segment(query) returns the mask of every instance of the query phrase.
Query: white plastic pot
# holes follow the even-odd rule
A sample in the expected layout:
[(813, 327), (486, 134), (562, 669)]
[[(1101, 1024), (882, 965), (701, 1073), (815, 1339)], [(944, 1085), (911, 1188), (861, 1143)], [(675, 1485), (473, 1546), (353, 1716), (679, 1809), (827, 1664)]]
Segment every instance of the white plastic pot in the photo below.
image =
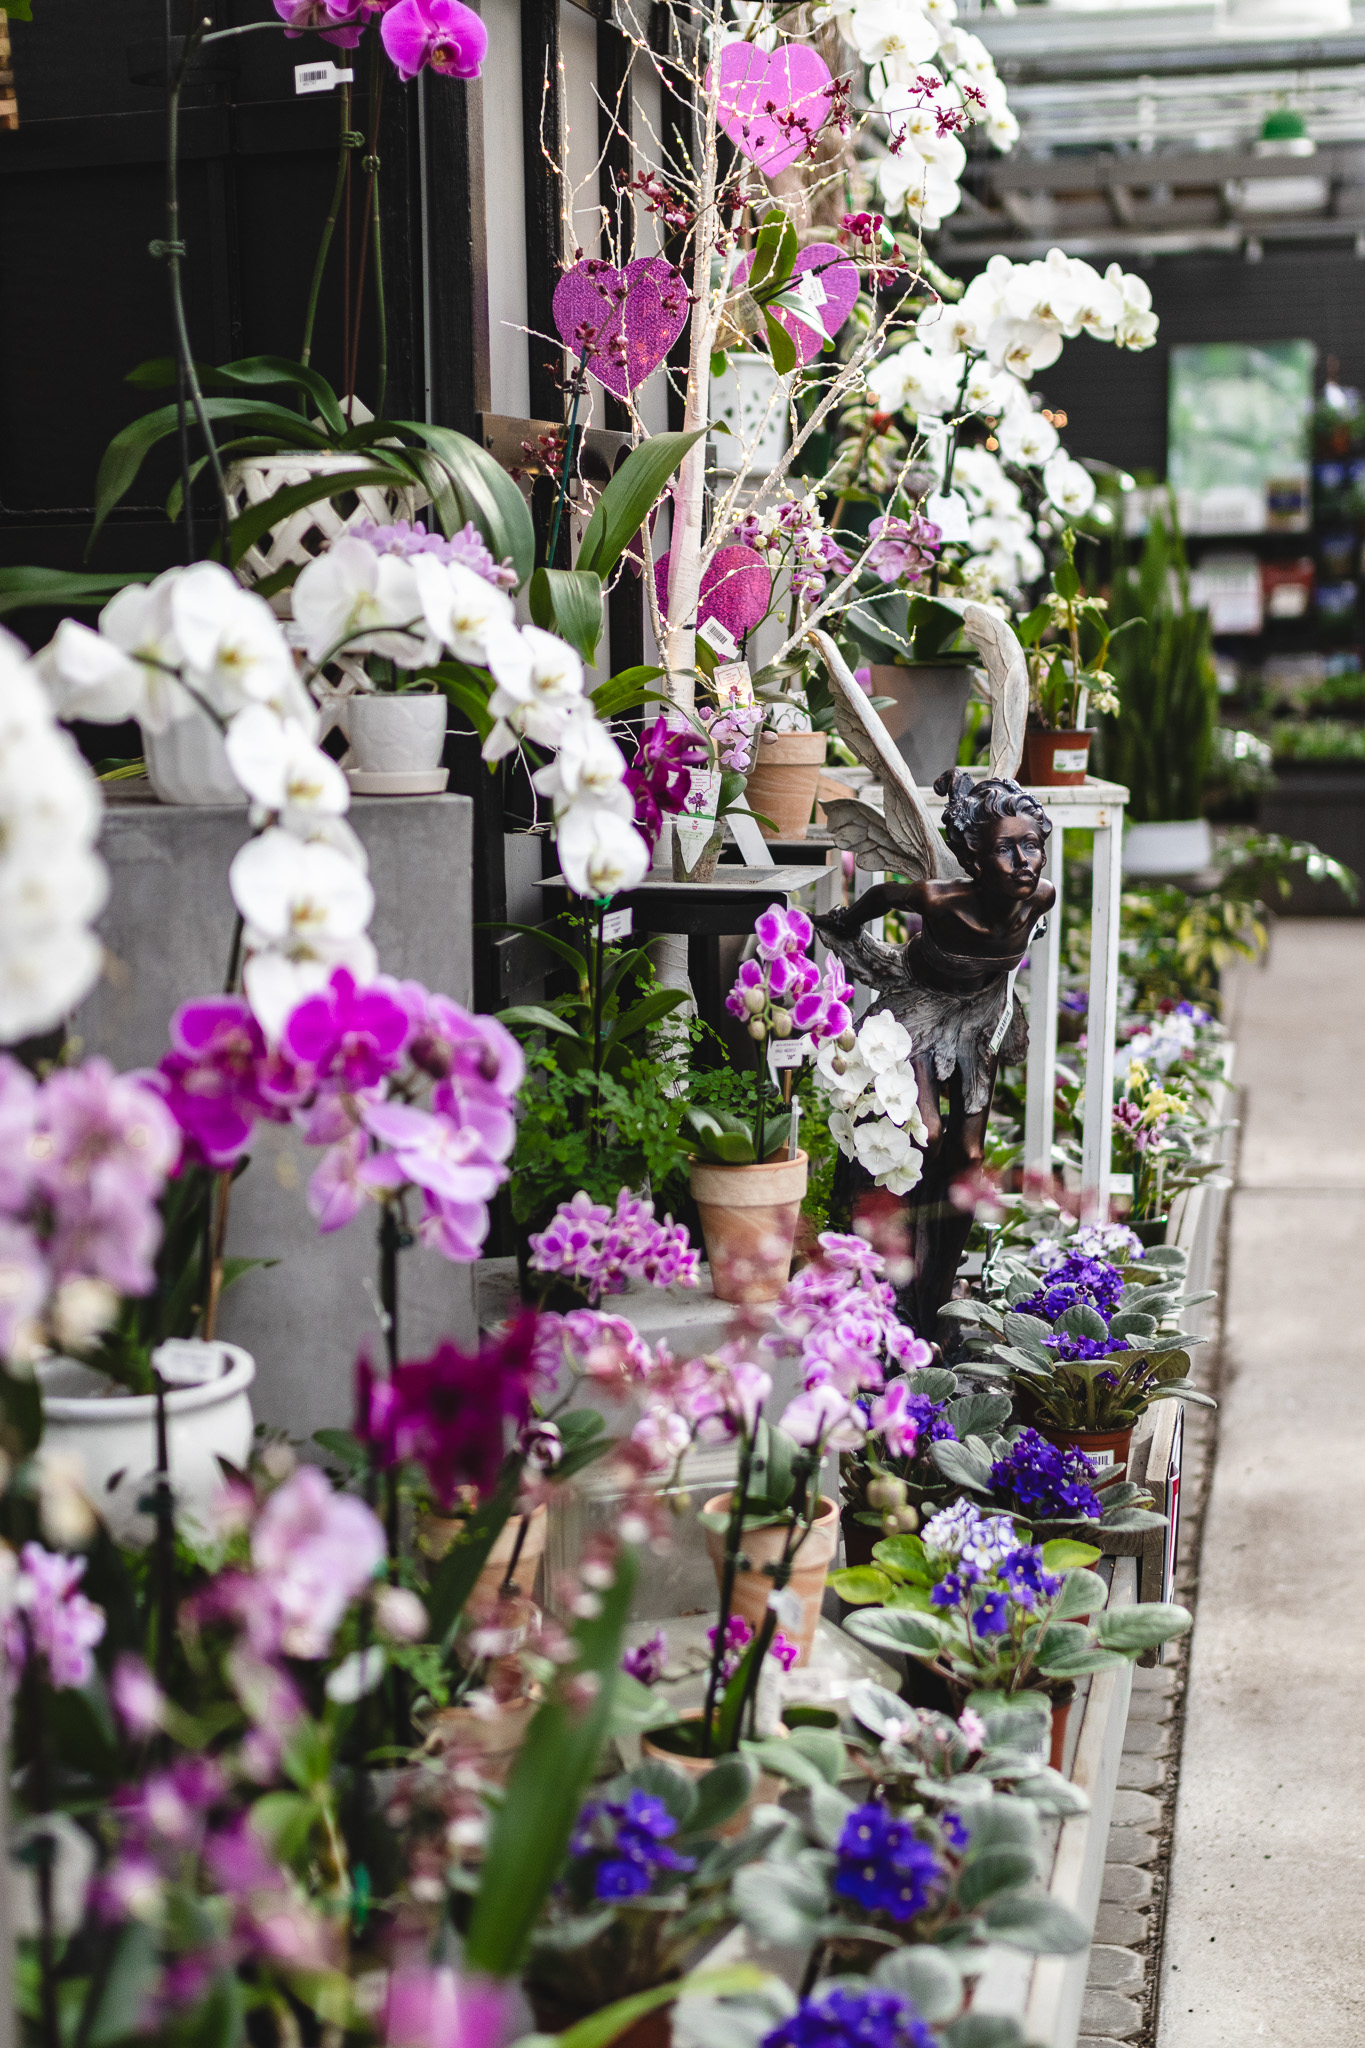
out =
[(223, 734), (205, 712), (197, 708), (159, 733), (144, 730), (143, 741), (147, 773), (154, 793), (161, 803), (188, 806), (228, 805), (245, 806), (248, 798), (229, 767)]
[[(104, 1375), (73, 1359), (53, 1358), (36, 1367), (43, 1400), (45, 1449), (78, 1455), (83, 1464), (85, 1489), (114, 1536), (124, 1543), (150, 1541), (152, 1519), (138, 1507), (157, 1468), (156, 1396), (126, 1394)], [(254, 1426), (249, 1390), (257, 1373), (254, 1359), (238, 1345), (179, 1339), (160, 1348), (154, 1358), (169, 1387), (166, 1397), (169, 1472), (179, 1517), (208, 1529), (212, 1502), (224, 1483), (218, 1457), (244, 1468), (250, 1455)]]
[(341, 699), (338, 705), (339, 721), (350, 743), (343, 765), (368, 773), (407, 773), (431, 771), (440, 768), (447, 727), (447, 702), (444, 694), (357, 694)]
[(1189, 875), (1210, 866), (1214, 857), (1210, 824), (1205, 817), (1195, 819), (1134, 824), (1130, 827), (1123, 846), (1123, 870), (1132, 875)]

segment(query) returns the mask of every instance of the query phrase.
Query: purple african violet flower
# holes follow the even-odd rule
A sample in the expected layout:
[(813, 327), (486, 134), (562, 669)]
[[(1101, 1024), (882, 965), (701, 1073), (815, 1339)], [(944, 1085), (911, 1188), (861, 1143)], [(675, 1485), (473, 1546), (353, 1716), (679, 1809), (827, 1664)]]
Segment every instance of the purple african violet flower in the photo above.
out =
[(327, 1655), (335, 1629), (350, 1603), (369, 1582), (385, 1554), (383, 1529), (366, 1503), (334, 1491), (321, 1470), (303, 1465), (265, 1502), (252, 1531), (251, 1554), (255, 1584), (267, 1608), (268, 1630), (286, 1656), (313, 1659)]
[(626, 1650), (621, 1659), (621, 1670), (646, 1686), (653, 1686), (662, 1680), (669, 1659), (669, 1646), (666, 1632), (661, 1627), (640, 1644)]
[(901, 1458), (913, 1458), (922, 1441), (955, 1441), (955, 1432), (945, 1413), (946, 1403), (934, 1403), (925, 1396), (912, 1392), (907, 1381), (899, 1377), (892, 1380), (884, 1394), (873, 1403), (869, 1419), (871, 1431), (882, 1436), (888, 1455)]
[(44, 1661), (50, 1683), (56, 1688), (79, 1688), (87, 1683), (93, 1672), (92, 1648), (105, 1636), (105, 1613), (77, 1589), (86, 1569), (86, 1560), (50, 1552), (32, 1540), (23, 1546), (8, 1608), (0, 1634), (5, 1661), (15, 1673), (23, 1669), (31, 1652)]
[(380, 984), (360, 989), (347, 967), (336, 968), (327, 987), (304, 999), (288, 1016), (281, 1035), (281, 1048), (289, 1059), (319, 1079), (335, 1081), (348, 1091), (371, 1089), (400, 1068), (411, 1030), (411, 1019), (402, 1004)]
[(864, 1909), (885, 1914), (902, 1924), (923, 1910), (942, 1888), (947, 1873), (934, 1849), (916, 1835), (910, 1821), (895, 1816), (883, 1805), (869, 1801), (849, 1814), (839, 1839), (833, 1889), (838, 1896), (851, 1899)]
[(383, 15), (380, 32), (384, 47), (405, 83), (426, 67), (442, 75), (467, 79), (478, 78), (488, 43), (487, 30), (477, 14), (459, 0), (400, 0)]
[(936, 2048), (935, 2038), (909, 1999), (901, 1994), (868, 1986), (865, 1990), (834, 1988), (819, 1991), (804, 2001), (795, 2014), (762, 2038), (758, 2048)]
[(991, 1465), (991, 1488), (1013, 1510), (1026, 1518), (1082, 1517), (1099, 1521), (1103, 1507), (1091, 1484), (1098, 1469), (1082, 1451), (1073, 1447), (1057, 1447), (1028, 1427), (1014, 1440), (1005, 1456)]

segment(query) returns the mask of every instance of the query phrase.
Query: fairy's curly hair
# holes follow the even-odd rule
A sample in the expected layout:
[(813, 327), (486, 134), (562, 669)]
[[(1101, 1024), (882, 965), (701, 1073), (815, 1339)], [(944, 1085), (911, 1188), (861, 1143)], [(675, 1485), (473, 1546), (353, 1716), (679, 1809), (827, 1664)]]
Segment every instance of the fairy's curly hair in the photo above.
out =
[(949, 768), (935, 780), (934, 790), (947, 799), (942, 820), (942, 831), (948, 846), (967, 869), (976, 873), (978, 858), (992, 835), (992, 822), (1009, 817), (1026, 817), (1037, 822), (1044, 842), (1051, 833), (1051, 824), (1039, 803), (1014, 780), (991, 778), (975, 781), (965, 768)]

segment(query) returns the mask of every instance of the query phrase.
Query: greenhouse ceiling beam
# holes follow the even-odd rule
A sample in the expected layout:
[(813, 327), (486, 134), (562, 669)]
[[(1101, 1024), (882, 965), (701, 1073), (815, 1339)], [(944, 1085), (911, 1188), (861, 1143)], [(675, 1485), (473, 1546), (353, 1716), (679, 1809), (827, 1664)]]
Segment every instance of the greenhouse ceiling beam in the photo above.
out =
[(945, 234), (934, 249), (935, 259), (945, 267), (983, 263), (999, 252), (1019, 262), (1044, 257), (1054, 247), (1091, 261), (1128, 260), (1140, 267), (1159, 257), (1202, 254), (1259, 255), (1271, 247), (1338, 244), (1365, 258), (1365, 220), (1291, 218), (1172, 230), (1115, 228), (1073, 233), (1058, 227), (1047, 234), (1013, 234), (1001, 222), (994, 233)]
[(1246, 150), (1098, 152), (1042, 158), (1016, 156), (987, 162), (984, 183), (1003, 200), (1006, 193), (1103, 193), (1115, 187), (1127, 190), (1156, 187), (1205, 189), (1221, 187), (1229, 181), (1281, 180), (1287, 177), (1311, 176), (1330, 182), (1365, 183), (1365, 145), (1346, 143), (1321, 145), (1310, 157), (1261, 156)]
[(1365, 35), (1349, 32), (1333, 38), (1300, 38), (1248, 43), (1191, 42), (1187, 45), (1136, 44), (1043, 53), (1030, 57), (999, 56), (996, 67), (1007, 85), (1035, 85), (1110, 80), (1215, 75), (1282, 69), (1299, 74), (1336, 69), (1365, 62)]

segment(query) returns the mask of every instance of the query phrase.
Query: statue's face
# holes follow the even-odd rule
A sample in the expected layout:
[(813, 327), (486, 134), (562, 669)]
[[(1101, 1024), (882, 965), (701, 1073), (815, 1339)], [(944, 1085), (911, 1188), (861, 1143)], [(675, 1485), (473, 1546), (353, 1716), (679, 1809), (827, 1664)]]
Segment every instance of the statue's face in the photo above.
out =
[(1045, 861), (1045, 843), (1039, 820), (1027, 817), (1006, 817), (996, 821), (992, 840), (979, 856), (979, 880), (990, 893), (1016, 899), (1031, 897), (1036, 891)]

